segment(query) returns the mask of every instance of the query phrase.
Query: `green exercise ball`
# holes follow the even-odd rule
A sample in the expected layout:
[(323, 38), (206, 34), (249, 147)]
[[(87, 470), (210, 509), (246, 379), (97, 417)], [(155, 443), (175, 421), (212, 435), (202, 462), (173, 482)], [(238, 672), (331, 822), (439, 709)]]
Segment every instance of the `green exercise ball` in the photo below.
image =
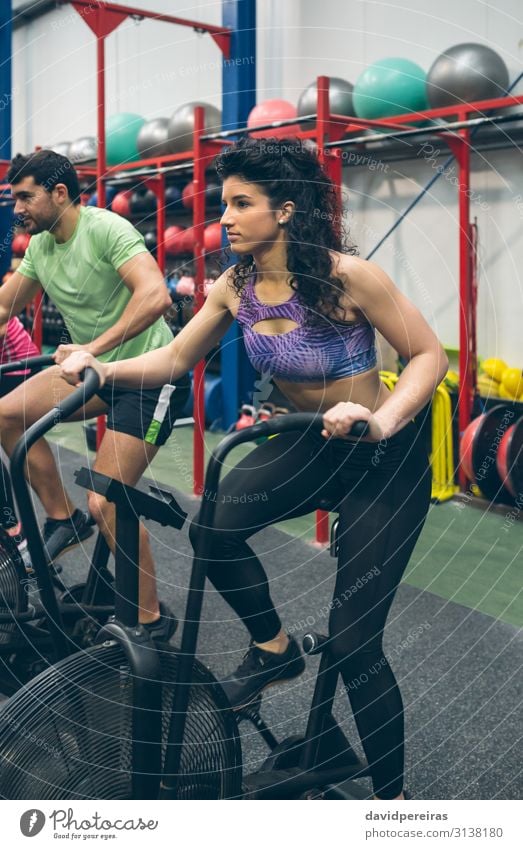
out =
[(409, 60), (401, 58), (387, 58), (375, 62), (364, 70), (357, 80), (353, 92), (353, 101), (356, 115), (363, 118), (375, 119), (428, 109), (426, 90), (426, 73), (420, 66)]
[(145, 119), (139, 115), (131, 113), (119, 113), (108, 118), (106, 122), (106, 159), (108, 165), (117, 165), (137, 160), (140, 156), (137, 144), (137, 138), (141, 128), (145, 124)]

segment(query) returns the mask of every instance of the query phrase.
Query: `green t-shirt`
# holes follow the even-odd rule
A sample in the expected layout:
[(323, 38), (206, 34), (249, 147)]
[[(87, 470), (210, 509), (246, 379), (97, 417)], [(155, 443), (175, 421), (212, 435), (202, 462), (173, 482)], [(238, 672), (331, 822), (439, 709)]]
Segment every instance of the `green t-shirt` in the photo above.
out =
[[(90, 343), (116, 324), (132, 296), (117, 272), (120, 267), (134, 256), (147, 250), (142, 236), (127, 220), (112, 212), (94, 207), (81, 207), (79, 220), (71, 238), (63, 244), (57, 243), (52, 233), (44, 232), (33, 236), (18, 270), (23, 275), (38, 281), (61, 313), (73, 343), (83, 345)], [(134, 357), (166, 345), (174, 338), (163, 317), (159, 318), (146, 330), (99, 356), (100, 360), (106, 362)]]

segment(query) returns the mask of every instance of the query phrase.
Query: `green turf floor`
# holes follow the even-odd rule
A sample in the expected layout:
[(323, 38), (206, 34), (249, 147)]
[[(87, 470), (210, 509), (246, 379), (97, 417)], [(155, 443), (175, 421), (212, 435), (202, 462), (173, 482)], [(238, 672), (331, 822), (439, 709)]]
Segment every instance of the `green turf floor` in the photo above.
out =
[[(515, 625), (523, 625), (523, 594), (521, 590), (522, 576), (523, 522), (515, 521), (508, 507), (505, 515), (488, 513), (456, 501), (452, 501), (432, 506), (404, 579), (409, 584)], [(151, 468), (151, 474), (157, 481), (186, 493), (192, 493), (192, 427), (176, 428), (167, 444), (160, 451)], [(87, 450), (81, 424), (62, 425), (53, 432), (53, 441), (82, 454)], [(282, 523), (278, 527), (290, 534), (312, 542), (315, 534), (315, 515), (310, 515)], [(249, 444), (238, 448), (229, 455), (228, 461), (232, 466), (254, 446)], [(205, 442), (207, 456), (224, 434), (206, 433)]]

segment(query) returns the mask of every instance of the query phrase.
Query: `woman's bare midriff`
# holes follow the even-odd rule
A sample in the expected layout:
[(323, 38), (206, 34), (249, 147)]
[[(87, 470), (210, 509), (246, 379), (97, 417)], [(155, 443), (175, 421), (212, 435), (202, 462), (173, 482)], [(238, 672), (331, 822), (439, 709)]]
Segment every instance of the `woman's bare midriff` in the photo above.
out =
[(285, 396), (299, 412), (324, 412), (340, 402), (350, 402), (362, 405), (375, 413), (390, 396), (390, 392), (379, 378), (379, 371), (377, 367), (356, 376), (325, 382), (305, 382), (301, 383), (285, 381), (275, 378), (274, 381)]

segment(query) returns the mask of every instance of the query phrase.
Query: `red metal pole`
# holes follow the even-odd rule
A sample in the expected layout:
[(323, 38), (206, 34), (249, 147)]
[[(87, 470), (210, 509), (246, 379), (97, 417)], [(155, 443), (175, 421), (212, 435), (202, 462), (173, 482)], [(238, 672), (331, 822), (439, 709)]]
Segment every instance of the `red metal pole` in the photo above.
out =
[[(317, 80), (317, 116), (316, 129), (319, 161), (320, 160), (328, 174), (331, 167), (329, 163), (331, 158), (330, 151), (325, 151), (324, 145), (329, 139), (329, 118), (330, 114), (329, 93), (329, 78), (325, 76), (320, 76)], [(329, 540), (329, 516), (326, 511), (316, 510), (316, 544), (321, 545), (327, 544)], [(341, 178), (341, 167), (340, 169), (340, 180)]]
[(319, 76), (317, 79), (317, 109), (316, 138), (318, 149), (318, 157), (321, 163), (325, 164), (325, 153), (324, 146), (325, 142), (329, 140), (328, 128), (330, 108), (329, 101), (329, 78), (325, 76)]
[[(106, 205), (106, 197), (105, 184), (102, 178), (105, 174), (106, 162), (105, 127), (105, 35), (97, 35), (97, 129), (98, 145), (97, 168), (97, 202), (99, 208), (104, 209)], [(96, 446), (98, 450), (106, 431), (106, 418), (104, 414), (97, 417), (97, 425)]]
[[(459, 430), (462, 434), (470, 422), (475, 391), (474, 378), (476, 352), (471, 315), (472, 298), (471, 287), (471, 256), (470, 205), (470, 133), (468, 129), (459, 131), (459, 140), (456, 145), (456, 150), (459, 173), (459, 263), (460, 318), (459, 331)], [(459, 467), (459, 485), (464, 490), (467, 486), (467, 481), (463, 468)]]
[(42, 351), (43, 339), (43, 326), (42, 309), (43, 291), (39, 291), (35, 296), (32, 302), (32, 315), (33, 319), (32, 332), (32, 338), (34, 343), (40, 352)]
[(164, 275), (166, 266), (165, 255), (165, 244), (164, 240), (165, 226), (165, 175), (160, 172), (156, 184), (157, 210), (156, 221), (157, 219), (157, 262), (160, 269)]
[[(204, 107), (196, 107), (194, 113), (194, 188), (193, 221), (195, 268), (195, 292), (194, 307), (196, 312), (203, 306), (204, 298), (205, 262), (204, 247), (205, 195), (205, 168), (206, 160), (203, 154), (201, 139), (204, 129)], [(194, 415), (193, 488), (194, 494), (201, 495), (204, 489), (204, 442), (205, 420), (205, 360), (201, 360), (194, 369)]]
[(316, 510), (316, 533), (315, 544), (322, 546), (328, 544), (330, 535), (329, 524), (329, 513), (322, 510)]
[(98, 450), (105, 434), (106, 430), (106, 415), (100, 415), (97, 419), (96, 447), (96, 450)]
[(99, 34), (97, 37), (97, 125), (98, 145), (97, 168), (97, 192), (98, 206), (103, 209), (106, 204), (105, 184), (103, 180), (106, 168), (105, 120), (105, 36)]

